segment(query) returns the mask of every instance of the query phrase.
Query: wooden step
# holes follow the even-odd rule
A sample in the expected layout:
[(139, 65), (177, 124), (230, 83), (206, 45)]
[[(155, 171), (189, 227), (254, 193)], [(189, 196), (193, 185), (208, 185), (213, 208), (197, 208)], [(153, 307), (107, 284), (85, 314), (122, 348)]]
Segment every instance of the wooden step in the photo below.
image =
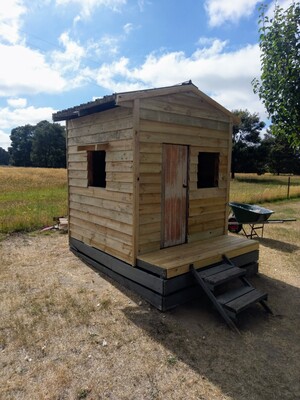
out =
[(229, 282), (246, 274), (246, 271), (240, 268), (236, 267), (229, 266), (229, 268), (204, 278), (205, 283), (207, 283), (210, 287), (212, 289), (219, 285)]
[(208, 277), (217, 273), (222, 272), (229, 269), (233, 267), (230, 264), (224, 263), (213, 267), (211, 267), (204, 270), (198, 270), (197, 272), (199, 276), (203, 279), (207, 278)]
[(261, 292), (261, 291), (257, 289), (253, 289), (247, 293), (232, 300), (223, 305), (225, 309), (229, 309), (228, 310), (237, 314), (241, 312), (256, 303), (265, 300), (267, 300), (267, 293)]
[(225, 292), (220, 295), (216, 297), (217, 301), (222, 305), (223, 305), (237, 299), (238, 298), (256, 289), (252, 286), (240, 286), (242, 287), (235, 288)]

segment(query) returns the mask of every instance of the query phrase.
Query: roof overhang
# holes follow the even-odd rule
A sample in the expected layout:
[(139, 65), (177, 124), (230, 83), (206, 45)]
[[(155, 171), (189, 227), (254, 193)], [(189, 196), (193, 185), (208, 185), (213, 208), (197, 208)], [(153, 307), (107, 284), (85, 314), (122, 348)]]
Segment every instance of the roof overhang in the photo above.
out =
[(207, 95), (201, 91), (190, 81), (181, 84), (165, 87), (118, 93), (113, 94), (96, 100), (57, 112), (53, 114), (53, 121), (58, 121), (69, 120), (100, 112), (117, 107), (122, 105), (123, 102), (146, 98), (161, 96), (188, 91), (193, 93), (223, 113), (228, 116), (229, 121), (235, 124), (239, 124), (240, 119), (224, 107)]

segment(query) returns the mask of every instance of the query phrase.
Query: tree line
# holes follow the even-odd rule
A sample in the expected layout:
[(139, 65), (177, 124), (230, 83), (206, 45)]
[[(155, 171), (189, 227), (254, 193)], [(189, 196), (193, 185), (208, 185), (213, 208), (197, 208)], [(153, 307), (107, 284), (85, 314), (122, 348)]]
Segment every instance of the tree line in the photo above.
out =
[[(300, 174), (300, 158), (299, 151), (291, 146), (291, 144), (284, 138), (273, 134), (273, 126), (270, 126), (263, 138), (261, 132), (265, 127), (265, 123), (261, 121), (257, 113), (251, 113), (247, 110), (233, 110), (232, 113), (239, 117), (241, 123), (233, 126), (232, 139), (232, 158), (231, 175), (233, 179), (236, 173), (253, 173), (262, 174), (268, 172), (276, 174), (284, 173), (287, 174)], [(11, 142), (11, 147), (6, 151), (0, 147), (0, 165), (7, 165), (29, 167), (39, 167), (62, 168), (66, 168), (66, 151), (65, 128), (58, 124), (45, 121), (41, 121), (35, 126), (29, 125), (21, 126), (13, 129), (10, 136)]]
[(35, 125), (27, 125), (14, 128), (10, 133), (11, 144), (7, 151), (0, 147), (0, 165), (7, 165), (27, 167), (61, 168), (66, 168), (66, 145), (65, 128), (56, 123), (51, 123), (47, 121), (42, 121)]

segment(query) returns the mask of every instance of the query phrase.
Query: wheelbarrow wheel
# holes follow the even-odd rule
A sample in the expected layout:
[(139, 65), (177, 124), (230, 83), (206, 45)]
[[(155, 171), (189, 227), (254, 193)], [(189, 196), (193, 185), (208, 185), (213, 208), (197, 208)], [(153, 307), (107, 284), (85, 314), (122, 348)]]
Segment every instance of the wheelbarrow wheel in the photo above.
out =
[[(233, 216), (228, 219), (229, 224), (228, 225), (228, 229), (231, 233), (235, 233), (238, 234), (242, 229), (242, 224), (238, 224), (236, 218)], [(230, 222), (232, 222), (235, 224), (230, 224)]]

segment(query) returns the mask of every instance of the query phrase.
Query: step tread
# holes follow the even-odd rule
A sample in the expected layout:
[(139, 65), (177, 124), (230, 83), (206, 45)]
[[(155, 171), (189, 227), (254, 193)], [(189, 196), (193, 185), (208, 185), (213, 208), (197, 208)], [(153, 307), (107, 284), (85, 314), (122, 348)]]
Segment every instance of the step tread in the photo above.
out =
[(208, 269), (197, 271), (198, 275), (203, 279), (215, 274), (229, 269), (233, 267), (229, 264), (223, 263), (224, 264), (216, 265), (218, 266), (208, 268)]
[(242, 286), (237, 288), (236, 288), (225, 292), (218, 296), (216, 298), (219, 303), (223, 305), (236, 299), (256, 289), (252, 286)]
[(255, 289), (231, 301), (228, 302), (223, 306), (227, 309), (236, 313), (236, 314), (244, 310), (254, 304), (258, 302), (263, 300), (267, 300), (267, 293), (265, 293), (257, 289)]
[(213, 286), (221, 285), (222, 284), (231, 281), (236, 278), (240, 277), (246, 274), (246, 271), (240, 268), (236, 267), (231, 267), (227, 269), (218, 273), (209, 276), (205, 278), (204, 279), (205, 282)]

